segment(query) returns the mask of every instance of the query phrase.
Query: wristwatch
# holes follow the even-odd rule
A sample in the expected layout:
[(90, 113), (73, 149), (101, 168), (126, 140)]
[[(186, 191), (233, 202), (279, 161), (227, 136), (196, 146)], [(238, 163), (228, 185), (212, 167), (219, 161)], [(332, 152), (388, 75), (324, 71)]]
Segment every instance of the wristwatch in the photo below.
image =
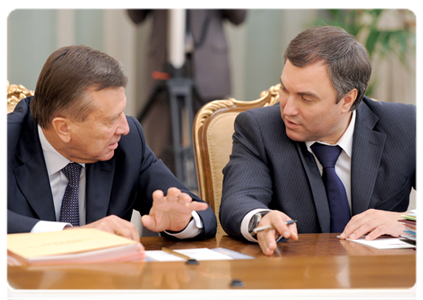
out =
[(268, 211), (264, 211), (262, 212), (261, 212), (254, 214), (250, 220), (249, 224), (248, 229), (249, 234), (254, 237), (257, 234), (252, 231), (258, 226), (263, 216), (270, 212)]

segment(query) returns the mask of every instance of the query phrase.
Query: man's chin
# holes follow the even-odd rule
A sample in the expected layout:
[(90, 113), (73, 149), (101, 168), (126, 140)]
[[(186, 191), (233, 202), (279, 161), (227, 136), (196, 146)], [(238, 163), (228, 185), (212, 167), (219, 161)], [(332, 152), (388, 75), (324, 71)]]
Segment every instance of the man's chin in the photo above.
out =
[(288, 129), (286, 131), (287, 136), (292, 140), (298, 142), (305, 142), (306, 140), (306, 139), (303, 135)]
[(99, 160), (100, 161), (107, 161), (111, 159), (114, 155), (114, 150), (110, 150), (107, 154), (103, 155)]

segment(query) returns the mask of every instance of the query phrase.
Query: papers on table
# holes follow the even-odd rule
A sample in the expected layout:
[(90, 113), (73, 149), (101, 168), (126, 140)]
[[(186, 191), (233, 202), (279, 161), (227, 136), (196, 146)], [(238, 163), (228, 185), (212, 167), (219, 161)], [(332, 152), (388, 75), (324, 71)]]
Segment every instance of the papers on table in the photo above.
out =
[[(9, 234), (7, 237), (8, 265), (40, 265), (90, 263), (108, 262), (143, 261), (144, 253), (141, 244), (129, 239), (95, 229), (79, 228), (54, 232), (38, 233), (29, 233)], [(204, 248), (194, 249), (189, 249), (173, 250), (198, 261), (211, 260), (253, 259), (253, 257), (231, 250), (224, 248), (218, 248), (212, 249)], [(146, 256), (145, 261), (184, 261), (184, 259), (161, 250), (156, 251), (145, 251)]]
[[(196, 248), (192, 249), (181, 249), (177, 250), (173, 249), (174, 251), (187, 256), (198, 261), (215, 260), (222, 260), (245, 259), (253, 259), (254, 257), (250, 256), (231, 250), (224, 248), (216, 248), (212, 249), (204, 248)], [(146, 261), (159, 261), (163, 262), (168, 261), (184, 261), (184, 259), (161, 250), (150, 250), (146, 252)]]
[(8, 261), (9, 265), (28, 264), (64, 264), (106, 262), (139, 261), (143, 258), (143, 249), (141, 245), (135, 241), (112, 234), (95, 229), (81, 228), (77, 228), (62, 231), (39, 233), (28, 233), (8, 234), (7, 239)]
[(404, 234), (400, 236), (405, 239), (409, 242), (415, 244), (416, 244), (416, 220), (417, 216), (415, 211), (410, 211), (403, 215), (404, 219), (405, 220), (401, 220), (402, 224), (403, 222), (405, 227)]
[(350, 241), (378, 249), (398, 249), (411, 248), (415, 248), (415, 245), (413, 245), (404, 241), (400, 238), (387, 237), (383, 236), (374, 240), (368, 241), (363, 237), (355, 240), (348, 239), (346, 240)]
[(414, 210), (410, 211), (409, 211), (403, 215), (404, 218), (408, 220), (416, 221), (417, 215), (416, 216), (416, 211)]

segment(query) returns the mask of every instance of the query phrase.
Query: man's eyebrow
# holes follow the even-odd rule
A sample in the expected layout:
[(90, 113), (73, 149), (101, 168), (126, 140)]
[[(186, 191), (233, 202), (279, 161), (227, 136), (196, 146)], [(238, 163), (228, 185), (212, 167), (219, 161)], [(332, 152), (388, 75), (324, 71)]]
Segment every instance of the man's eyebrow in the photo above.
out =
[(306, 91), (302, 92), (299, 92), (298, 95), (310, 97), (317, 99), (320, 99), (320, 97), (316, 94), (312, 92)]
[[(316, 99), (320, 99), (320, 98), (316, 93), (309, 91), (305, 91), (303, 92), (298, 92), (297, 94), (301, 96), (306, 96), (311, 97)], [(280, 83), (282, 88), (286, 90), (285, 86), (284, 86), (281, 77), (280, 79)]]

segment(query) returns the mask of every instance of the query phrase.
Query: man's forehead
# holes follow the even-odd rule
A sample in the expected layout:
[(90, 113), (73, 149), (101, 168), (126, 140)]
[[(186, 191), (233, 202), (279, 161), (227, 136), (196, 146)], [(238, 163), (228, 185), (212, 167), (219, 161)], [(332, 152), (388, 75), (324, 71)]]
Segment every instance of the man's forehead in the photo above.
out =
[(101, 89), (95, 88), (87, 89), (85, 94), (86, 100), (92, 108), (90, 115), (100, 114), (105, 117), (112, 117), (118, 114), (125, 108), (126, 104), (126, 100), (125, 91), (124, 87), (110, 87), (112, 88)]
[(326, 62), (320, 60), (312, 64), (300, 67), (294, 65), (287, 60), (280, 78), (281, 85), (290, 92), (300, 95), (304, 95), (311, 96), (315, 98), (322, 98), (322, 91), (324, 94), (326, 89), (333, 89)]

